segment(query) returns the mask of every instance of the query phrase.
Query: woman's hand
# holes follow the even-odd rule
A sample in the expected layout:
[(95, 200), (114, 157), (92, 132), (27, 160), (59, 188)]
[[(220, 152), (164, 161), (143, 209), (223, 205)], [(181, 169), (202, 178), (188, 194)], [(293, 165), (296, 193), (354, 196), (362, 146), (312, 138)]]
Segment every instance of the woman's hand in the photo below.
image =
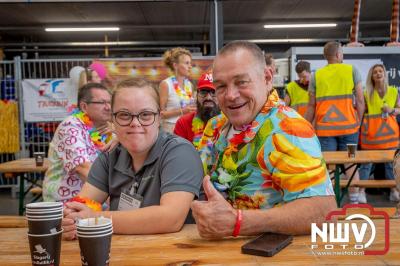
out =
[(109, 122), (107, 122), (107, 123), (101, 126), (97, 127), (97, 129), (100, 135), (102, 135), (114, 133), (114, 127), (113, 123)]
[(391, 113), (393, 110), (393, 108), (392, 108), (387, 105), (383, 105), (381, 109), (383, 111), (381, 112), (387, 113)]
[(117, 137), (115, 135), (115, 137), (110, 140), (112, 141), (110, 141), (101, 148), (101, 151), (104, 152), (108, 152), (110, 151), (119, 144), (119, 141)]
[(78, 219), (88, 218), (97, 216), (97, 213), (84, 204), (79, 202), (68, 202), (65, 204), (64, 213), (64, 217), (62, 221), (62, 226), (64, 230), (63, 235), (63, 239), (68, 240), (72, 240), (76, 239), (76, 225), (75, 221)]
[(187, 114), (188, 113), (197, 111), (197, 107), (194, 105), (188, 105), (183, 108), (182, 109), (183, 114)]
[(64, 216), (65, 218), (69, 218), (75, 220), (79, 218), (80, 219), (89, 218), (97, 216), (95, 211), (94, 211), (90, 208), (84, 204), (79, 202), (68, 202), (64, 205), (67, 207), (64, 211)]
[(63, 234), (63, 239), (66, 240), (72, 240), (76, 239), (76, 227), (75, 220), (69, 218), (65, 218), (65, 216), (62, 221), (62, 228), (64, 229)]

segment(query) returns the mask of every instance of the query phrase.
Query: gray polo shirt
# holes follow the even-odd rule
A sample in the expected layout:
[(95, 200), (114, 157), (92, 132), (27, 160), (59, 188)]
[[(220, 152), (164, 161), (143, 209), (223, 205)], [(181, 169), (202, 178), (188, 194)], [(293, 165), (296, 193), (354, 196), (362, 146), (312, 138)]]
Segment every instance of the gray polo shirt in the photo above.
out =
[(140, 184), (136, 192), (144, 198), (141, 207), (145, 207), (155, 205), (159, 205), (161, 196), (165, 193), (175, 191), (184, 191), (192, 193), (198, 198), (203, 176), (203, 170), (201, 161), (198, 153), (190, 142), (182, 138), (160, 131), (157, 141), (151, 149), (143, 166), (137, 173), (133, 170), (131, 157), (127, 150), (121, 145), (118, 146), (109, 153), (103, 153), (94, 162), (89, 173), (88, 182), (92, 185), (110, 195), (110, 210), (117, 210), (120, 196), (122, 189), (129, 189), (136, 180)]

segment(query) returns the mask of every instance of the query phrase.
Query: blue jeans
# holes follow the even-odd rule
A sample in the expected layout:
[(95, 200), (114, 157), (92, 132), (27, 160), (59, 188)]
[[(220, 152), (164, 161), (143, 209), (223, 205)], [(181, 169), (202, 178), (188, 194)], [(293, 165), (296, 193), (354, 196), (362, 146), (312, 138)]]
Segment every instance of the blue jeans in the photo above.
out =
[(353, 143), (358, 144), (358, 132), (355, 133), (346, 135), (335, 136), (329, 137), (318, 137), (319, 141), (321, 145), (321, 150), (324, 151), (346, 151), (347, 149), (347, 144), (349, 144)]
[[(366, 164), (362, 164), (359, 169), (359, 174), (360, 180), (368, 180), (371, 173), (371, 171), (375, 165), (373, 163), (370, 163)], [(385, 178), (389, 180), (394, 180), (393, 167), (392, 163), (384, 163), (385, 171)]]

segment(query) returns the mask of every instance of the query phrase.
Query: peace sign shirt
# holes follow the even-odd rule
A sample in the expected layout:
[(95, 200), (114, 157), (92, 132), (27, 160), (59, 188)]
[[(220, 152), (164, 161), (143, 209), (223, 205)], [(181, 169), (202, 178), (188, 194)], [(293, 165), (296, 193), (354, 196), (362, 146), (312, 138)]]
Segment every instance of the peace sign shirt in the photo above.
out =
[(100, 152), (93, 143), (90, 137), (87, 127), (77, 117), (69, 116), (59, 125), (51, 142), (49, 148), (49, 168), (46, 173), (43, 185), (43, 195), (44, 201), (60, 201), (65, 202), (77, 195), (80, 191), (83, 183), (79, 176), (74, 170), (78, 166), (86, 162), (93, 163)]

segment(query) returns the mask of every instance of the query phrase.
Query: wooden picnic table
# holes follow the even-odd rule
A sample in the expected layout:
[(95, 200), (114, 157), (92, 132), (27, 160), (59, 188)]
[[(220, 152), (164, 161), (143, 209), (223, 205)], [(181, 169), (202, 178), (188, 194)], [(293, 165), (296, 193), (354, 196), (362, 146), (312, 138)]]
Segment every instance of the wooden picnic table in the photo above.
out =
[(32, 186), (26, 190), (25, 189), (24, 179), (36, 185), (38, 185), (36, 182), (37, 180), (30, 178), (28, 174), (31, 173), (45, 173), (49, 166), (48, 158), (45, 158), (43, 166), (36, 166), (35, 159), (33, 158), (24, 158), (2, 163), (0, 163), (0, 173), (6, 173), (15, 174), (19, 179), (19, 215), (22, 215), (24, 211), (24, 202), (25, 196)]
[(371, 163), (385, 163), (393, 161), (394, 157), (395, 150), (357, 150), (354, 158), (349, 158), (347, 151), (339, 151), (323, 152), (323, 157), (327, 165), (335, 165), (335, 172), (334, 176), (335, 184), (334, 191), (335, 189), (335, 195), (338, 207), (339, 207), (343, 196), (341, 196), (340, 179), (341, 169), (344, 169), (344, 165), (356, 165), (356, 167), (351, 178), (350, 178), (346, 187), (347, 189), (351, 182), (354, 175), (355, 171), (359, 168), (360, 164)]
[[(341, 264), (352, 265), (400, 265), (400, 236), (399, 232), (400, 224), (400, 219), (390, 219), (390, 245), (388, 253), (384, 255), (358, 256), (344, 255), (328, 255), (312, 253), (310, 247), (310, 235), (300, 236), (295, 236), (292, 244), (287, 247), (273, 257), (263, 257), (241, 254), (241, 245), (254, 238), (250, 237), (229, 238), (211, 241), (203, 239), (199, 236), (195, 225), (187, 225), (178, 233), (152, 235), (113, 235), (110, 259), (110, 265), (243, 265), (337, 265)], [(31, 265), (30, 253), (27, 235), (27, 228), (0, 228), (0, 257), (1, 265)], [(62, 241), (61, 256), (61, 265), (80, 265), (80, 253), (78, 241)], [(384, 220), (373, 220), (376, 226), (377, 235), (381, 233), (384, 227)], [(383, 239), (377, 237), (376, 244), (380, 248), (383, 243)]]

